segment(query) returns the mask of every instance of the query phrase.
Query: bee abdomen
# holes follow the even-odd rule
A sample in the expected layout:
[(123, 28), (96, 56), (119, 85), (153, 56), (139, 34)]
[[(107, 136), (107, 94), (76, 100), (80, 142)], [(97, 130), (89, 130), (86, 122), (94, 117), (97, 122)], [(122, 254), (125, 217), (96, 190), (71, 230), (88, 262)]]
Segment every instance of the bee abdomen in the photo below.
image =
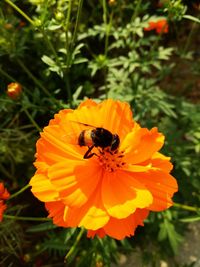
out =
[(82, 131), (79, 136), (78, 140), (78, 144), (81, 146), (85, 146), (86, 145), (85, 142), (84, 138), (85, 132), (86, 131)]

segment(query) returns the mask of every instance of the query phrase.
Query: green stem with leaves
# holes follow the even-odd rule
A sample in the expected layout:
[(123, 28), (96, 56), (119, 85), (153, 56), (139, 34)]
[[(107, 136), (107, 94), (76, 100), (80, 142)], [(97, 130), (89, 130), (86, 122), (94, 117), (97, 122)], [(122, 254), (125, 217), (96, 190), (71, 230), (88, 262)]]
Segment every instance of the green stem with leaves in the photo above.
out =
[(200, 207), (195, 207), (183, 204), (178, 203), (174, 203), (173, 206), (176, 208), (183, 209), (189, 211), (197, 212), (200, 211)]
[(40, 82), (30, 71), (23, 62), (19, 59), (17, 59), (17, 62), (20, 66), (27, 74), (29, 77), (30, 78), (33, 80), (36, 85), (38, 85), (38, 86), (47, 96), (51, 97), (51, 95), (48, 91)]
[(66, 262), (68, 258), (72, 255), (81, 239), (82, 236), (85, 231), (84, 227), (83, 229), (82, 227), (77, 237), (76, 238), (76, 239), (73, 245), (69, 251), (66, 255), (64, 259), (65, 263)]
[(6, 219), (18, 220), (25, 221), (51, 221), (51, 220), (50, 218), (46, 218), (45, 216), (45, 218), (33, 217), (26, 217), (20, 216), (8, 215), (4, 214), (3, 217)]
[(31, 122), (40, 133), (42, 130), (33, 118), (31, 114), (29, 112), (26, 107), (23, 106), (23, 110)]
[(26, 185), (18, 191), (12, 194), (9, 198), (9, 200), (10, 200), (16, 197), (22, 193), (30, 187), (30, 185), (28, 184)]
[(137, 4), (135, 8), (134, 7), (134, 12), (131, 18), (131, 22), (133, 22), (138, 15), (138, 13), (142, 0), (137, 0)]
[(78, 28), (80, 20), (83, 3), (83, 0), (79, 0), (78, 7), (78, 9), (76, 19), (74, 30), (73, 35), (72, 41), (72, 45), (74, 45), (76, 41)]

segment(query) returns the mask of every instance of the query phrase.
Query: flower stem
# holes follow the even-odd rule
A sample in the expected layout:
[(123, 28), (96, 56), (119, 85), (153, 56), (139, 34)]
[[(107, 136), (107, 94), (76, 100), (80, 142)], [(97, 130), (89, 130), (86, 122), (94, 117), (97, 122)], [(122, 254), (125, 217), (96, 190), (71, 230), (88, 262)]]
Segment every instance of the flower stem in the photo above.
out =
[(38, 131), (41, 132), (41, 128), (39, 126), (33, 118), (31, 114), (29, 112), (24, 106), (23, 109), (23, 110), (29, 119)]
[(17, 80), (15, 79), (6, 72), (1, 68), (0, 69), (0, 73), (3, 75), (9, 80), (13, 82), (14, 82)]
[(64, 259), (64, 262), (66, 262), (68, 258), (72, 255), (80, 240), (85, 230), (86, 229), (82, 228), (81, 229), (77, 237), (76, 238), (76, 239), (73, 245), (66, 255)]
[(73, 46), (76, 40), (78, 27), (80, 19), (82, 9), (83, 1), (84, 0), (79, 0), (78, 7), (77, 15), (74, 29), (72, 41), (72, 44)]
[(24, 221), (51, 221), (51, 220), (50, 218), (34, 217), (28, 217), (18, 216), (8, 215), (4, 214), (3, 217), (7, 219), (19, 220)]
[(138, 15), (138, 11), (141, 4), (141, 0), (138, 0), (137, 3), (136, 7), (135, 8), (134, 12), (131, 18), (131, 22), (133, 22), (137, 16)]
[(107, 13), (107, 9), (106, 0), (103, 0), (103, 19), (105, 26), (105, 43), (104, 52), (105, 56), (107, 56), (108, 46), (108, 42), (109, 34), (112, 22), (112, 15), (111, 13), (110, 21), (108, 24)]
[(183, 49), (183, 54), (185, 55), (186, 54), (191, 43), (196, 30), (196, 27), (197, 23), (195, 22), (193, 22), (191, 31), (190, 32), (188, 36), (187, 40)]
[(66, 27), (65, 29), (66, 45), (66, 52), (68, 56), (69, 42), (68, 33), (70, 24), (70, 20), (72, 7), (72, 2), (73, 1), (69, 0), (68, 11), (67, 10), (67, 15), (65, 23)]
[(173, 206), (179, 208), (190, 211), (194, 211), (195, 212), (200, 211), (200, 207), (195, 207), (182, 204), (178, 203), (173, 203)]
[(25, 13), (16, 5), (11, 1), (9, 0), (3, 0), (6, 2), (11, 6), (19, 13), (27, 20), (33, 25), (34, 25), (34, 21)]
[(65, 23), (65, 41), (66, 59), (66, 71), (64, 80), (65, 82), (67, 94), (68, 100), (71, 108), (72, 106), (72, 96), (70, 87), (69, 74), (69, 69), (71, 60), (72, 42), (73, 41), (74, 41), (75, 35), (73, 39), (73, 40), (69, 41), (69, 32), (70, 22), (72, 7), (72, 0), (69, 0), (68, 8)]
[(47, 96), (51, 97), (51, 95), (48, 91), (40, 82), (29, 70), (25, 65), (19, 58), (17, 61), (18, 63), (21, 67), (27, 74), (35, 83)]
[(9, 200), (14, 198), (18, 196), (18, 195), (22, 193), (31, 186), (28, 184), (26, 185), (18, 191), (12, 194), (9, 198)]

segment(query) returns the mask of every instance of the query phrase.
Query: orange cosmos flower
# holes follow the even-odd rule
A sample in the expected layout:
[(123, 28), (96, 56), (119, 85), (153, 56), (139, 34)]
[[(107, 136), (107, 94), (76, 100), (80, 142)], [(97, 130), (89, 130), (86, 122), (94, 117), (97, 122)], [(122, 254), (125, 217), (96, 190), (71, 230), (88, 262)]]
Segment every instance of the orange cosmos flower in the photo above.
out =
[(169, 29), (168, 23), (166, 19), (164, 18), (162, 19), (161, 19), (157, 21), (150, 21), (149, 23), (149, 27), (144, 28), (145, 32), (146, 31), (156, 30), (156, 31), (158, 34), (163, 33), (168, 33)]
[(7, 207), (4, 203), (4, 201), (8, 199), (10, 195), (8, 191), (6, 191), (8, 190), (4, 188), (4, 184), (2, 183), (0, 183), (0, 221), (2, 221), (3, 215), (4, 212)]
[[(173, 165), (169, 162), (170, 158), (158, 152), (164, 144), (164, 136), (155, 128), (150, 130), (143, 128), (133, 120), (131, 109), (127, 103), (108, 99), (98, 104), (91, 100), (84, 101), (76, 110), (66, 109), (60, 111), (43, 131), (40, 138), (37, 142), (37, 149), (35, 165), (37, 170), (30, 182), (33, 194), (40, 200), (44, 202), (49, 214), (53, 219), (54, 224), (65, 227), (85, 227), (88, 231), (88, 236), (92, 237), (96, 234), (101, 237), (108, 235), (119, 240), (132, 235), (138, 225), (143, 225), (143, 221), (148, 215), (149, 211), (162, 211), (172, 206), (172, 196), (177, 190), (177, 182), (169, 173)], [(111, 145), (103, 149), (100, 145), (90, 150), (89, 157), (83, 158), (87, 155), (88, 147), (80, 144), (80, 140), (84, 135), (84, 140), (90, 147), (94, 144), (96, 127), (107, 129), (115, 141), (118, 136), (120, 142), (113, 149)], [(88, 133), (92, 133), (93, 141)]]

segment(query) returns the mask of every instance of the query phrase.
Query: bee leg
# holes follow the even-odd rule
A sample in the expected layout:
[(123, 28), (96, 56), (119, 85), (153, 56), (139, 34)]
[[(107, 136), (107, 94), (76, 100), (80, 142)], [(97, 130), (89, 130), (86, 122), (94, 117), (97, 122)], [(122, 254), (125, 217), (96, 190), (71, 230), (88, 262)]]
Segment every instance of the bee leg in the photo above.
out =
[(91, 150), (95, 147), (93, 146), (89, 147), (88, 148), (88, 149), (83, 158), (86, 159), (88, 159), (95, 155), (97, 156), (97, 154), (95, 153), (91, 153)]

